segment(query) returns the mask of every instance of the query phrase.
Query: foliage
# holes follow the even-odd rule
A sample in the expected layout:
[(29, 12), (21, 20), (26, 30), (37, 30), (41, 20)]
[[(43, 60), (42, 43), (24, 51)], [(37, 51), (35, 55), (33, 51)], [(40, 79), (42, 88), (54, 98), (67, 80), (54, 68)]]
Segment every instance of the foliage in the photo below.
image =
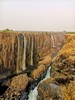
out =
[(11, 30), (7, 28), (8, 29), (3, 30), (2, 32), (4, 33), (13, 32), (13, 30)]

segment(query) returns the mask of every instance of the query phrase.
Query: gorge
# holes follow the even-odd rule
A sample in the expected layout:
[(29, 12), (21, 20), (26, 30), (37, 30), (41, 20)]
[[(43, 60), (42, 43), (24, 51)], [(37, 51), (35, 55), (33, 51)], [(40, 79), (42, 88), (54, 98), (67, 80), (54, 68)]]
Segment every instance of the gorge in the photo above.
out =
[[(43, 97), (42, 90), (43, 91), (45, 85), (47, 86), (47, 90), (48, 90), (48, 84), (51, 84), (51, 87), (49, 85), (49, 89), (50, 88), (54, 89), (52, 87), (53, 86), (58, 88), (57, 84), (59, 84), (55, 79), (58, 74), (57, 72), (61, 72), (60, 68), (62, 68), (62, 64), (60, 63), (67, 63), (67, 60), (62, 62), (63, 56), (61, 56), (62, 46), (71, 40), (74, 41), (74, 34), (73, 36), (71, 35), (69, 36), (66, 32), (66, 34), (63, 32), (15, 32), (17, 31), (9, 32), (2, 32), (4, 31), (0, 32), (0, 90), (4, 86), (5, 91), (1, 94), (0, 95), (0, 99), (3, 100), (7, 99), (8, 100), (28, 100), (28, 98), (29, 93), (33, 90), (34, 92), (36, 89), (37, 84), (38, 86), (37, 90), (38, 90), (37, 98), (35, 100), (50, 100), (50, 98), (54, 95), (52, 94), (48, 94), (50, 91), (48, 91), (46, 96), (49, 95), (47, 99), (45, 96), (45, 93), (44, 96)], [(53, 78), (49, 78), (50, 74), (49, 76), (45, 78), (45, 76), (47, 76), (50, 71), (49, 69), (50, 65), (52, 67), (51, 72), (51, 77)], [(45, 84), (42, 88), (41, 84)], [(57, 100), (64, 100), (62, 99), (56, 99)], [(72, 52), (74, 51), (71, 47)], [(30, 100), (32, 100), (34, 99), (29, 99)], [(57, 64), (58, 68), (56, 66)], [(71, 70), (74, 71), (74, 69)], [(48, 80), (48, 82), (45, 81)], [(52, 93), (53, 92), (52, 90), (51, 91)], [(42, 95), (40, 95), (41, 92)], [(52, 100), (56, 100), (54, 99), (52, 99)], [(73, 45), (72, 47), (74, 48)], [(64, 49), (63, 51), (65, 52)], [(67, 53), (66, 55), (68, 56)], [(54, 83), (49, 83), (52, 82)], [(73, 58), (72, 60), (74, 60)], [(47, 72), (48, 69), (48, 73)], [(57, 74), (55, 74), (56, 72)], [(61, 97), (60, 95), (59, 97)], [(74, 54), (73, 55), (74, 57)], [(71, 55), (70, 56), (71, 58)], [(73, 62), (74, 64), (74, 61)], [(44, 81), (41, 81), (42, 80)]]
[[(34, 90), (31, 90), (28, 96), (29, 98), (29, 100), (36, 100), (38, 94), (37, 87), (37, 85)], [(51, 65), (48, 69), (45, 77), (41, 82), (44, 80), (47, 80), (45, 79), (50, 78), (50, 73)], [(40, 83), (40, 82), (39, 81), (39, 83)]]

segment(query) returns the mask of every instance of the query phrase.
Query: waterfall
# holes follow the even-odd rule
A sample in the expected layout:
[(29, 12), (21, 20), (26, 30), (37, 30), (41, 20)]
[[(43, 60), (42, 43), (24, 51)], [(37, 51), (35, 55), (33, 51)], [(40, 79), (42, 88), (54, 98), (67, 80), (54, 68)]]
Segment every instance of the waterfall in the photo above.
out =
[[(21, 36), (17, 36), (17, 60), (16, 73), (18, 73), (26, 69), (26, 38), (24, 34), (23, 35), (23, 40)], [(23, 41), (23, 42), (22, 43), (22, 41)]]
[(19, 36), (17, 36), (17, 50), (18, 48), (17, 53), (17, 60), (16, 73), (20, 72), (19, 71), (20, 61), (19, 62), (20, 58), (19, 55), (20, 57), (20, 43)]
[(32, 36), (31, 47), (31, 65), (33, 65), (33, 38)]
[(47, 73), (45, 77), (41, 82), (47, 79), (48, 78), (50, 78), (50, 71), (51, 67), (49, 67), (47, 71)]
[(54, 39), (53, 35), (51, 35), (52, 45), (52, 47), (56, 47), (54, 43)]
[[(38, 100), (36, 98), (38, 94), (37, 87), (39, 86), (36, 86), (34, 90), (30, 90), (29, 97), (28, 95), (29, 99), (27, 100)], [(47, 73), (45, 77), (40, 83), (48, 78), (50, 78), (50, 71), (51, 67), (49, 67), (47, 71)], [(38, 85), (39, 85), (39, 84), (38, 83)]]
[(23, 36), (23, 55), (22, 66), (22, 70), (25, 70), (26, 68), (26, 38), (24, 34), (22, 34)]

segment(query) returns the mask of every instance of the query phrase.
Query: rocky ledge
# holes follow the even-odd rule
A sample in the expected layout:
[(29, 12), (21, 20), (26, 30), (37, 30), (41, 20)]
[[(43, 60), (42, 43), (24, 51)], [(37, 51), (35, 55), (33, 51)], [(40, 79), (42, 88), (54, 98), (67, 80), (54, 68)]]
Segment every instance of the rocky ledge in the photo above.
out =
[(42, 73), (43, 75), (43, 72), (47, 70), (50, 65), (51, 65), (52, 57), (51, 55), (46, 55), (48, 56), (44, 57), (44, 59), (38, 62), (38, 67), (37, 65), (36, 69), (34, 69), (31, 73), (31, 77), (34, 79), (38, 78)]
[(64, 45), (60, 51), (59, 52), (57, 56), (53, 59), (51, 73), (51, 78), (48, 79), (40, 83), (38, 87), (38, 93), (37, 100), (75, 100), (75, 34), (68, 34), (65, 36), (65, 40)]

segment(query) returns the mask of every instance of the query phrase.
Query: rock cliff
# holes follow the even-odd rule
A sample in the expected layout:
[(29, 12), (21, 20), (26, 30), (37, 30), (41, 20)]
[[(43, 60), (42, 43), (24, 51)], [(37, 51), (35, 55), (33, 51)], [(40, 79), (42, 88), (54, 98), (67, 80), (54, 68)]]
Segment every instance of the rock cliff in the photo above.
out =
[(13, 73), (19, 73), (23, 71), (30, 65), (32, 66), (42, 59), (47, 55), (51, 53), (51, 41), (50, 36), (46, 34), (36, 33), (22, 33), (16, 32), (8, 33), (10, 32), (6, 33), (2, 32), (1, 34), (0, 32), (0, 68), (1, 66), (0, 70), (4, 72), (4, 70), (7, 74), (7, 71), (11, 71), (13, 75)]
[[(64, 35), (60, 33), (56, 35), (56, 34), (47, 33), (46, 31), (46, 33), (38, 32), (0, 32), (0, 68), (1, 66), (0, 71), (1, 74), (5, 73), (4, 74), (3, 76), (4, 78), (12, 73), (12, 74), (17, 73), (19, 73), (25, 70), (28, 66), (32, 66), (37, 64), (40, 61), (46, 56), (50, 54), (51, 54), (51, 48), (54, 48), (56, 51), (56, 48), (54, 47), (50, 47), (53, 45), (60, 47), (60, 45), (62, 45), (63, 38), (61, 38), (61, 41), (59, 37), (63, 37)], [(52, 37), (53, 36), (55, 37)]]
[(54, 59), (53, 59), (52, 63), (51, 67), (52, 65), (51, 74), (51, 78), (48, 79), (40, 83), (38, 87), (38, 93), (37, 100), (75, 100), (75, 83), (74, 85), (75, 81), (75, 34), (67, 34), (66, 33), (65, 38), (64, 44), (62, 48)]

